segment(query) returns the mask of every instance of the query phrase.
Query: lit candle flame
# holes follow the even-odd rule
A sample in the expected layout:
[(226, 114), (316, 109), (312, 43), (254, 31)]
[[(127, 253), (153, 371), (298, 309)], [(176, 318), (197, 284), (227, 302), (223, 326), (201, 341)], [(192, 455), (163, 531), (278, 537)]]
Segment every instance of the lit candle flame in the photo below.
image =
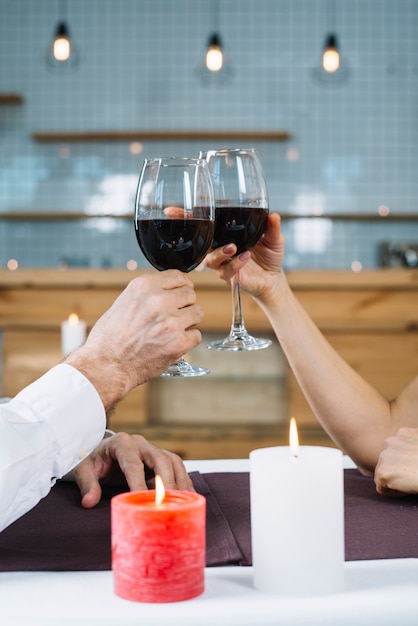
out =
[(155, 479), (155, 503), (157, 506), (162, 504), (165, 498), (165, 490), (163, 482), (160, 476), (156, 474)]
[(68, 321), (70, 325), (71, 326), (75, 326), (78, 324), (79, 318), (77, 314), (75, 313), (71, 313), (69, 316)]
[(294, 457), (297, 458), (299, 454), (299, 442), (297, 426), (295, 418), (291, 417), (290, 421), (289, 434), (289, 444)]

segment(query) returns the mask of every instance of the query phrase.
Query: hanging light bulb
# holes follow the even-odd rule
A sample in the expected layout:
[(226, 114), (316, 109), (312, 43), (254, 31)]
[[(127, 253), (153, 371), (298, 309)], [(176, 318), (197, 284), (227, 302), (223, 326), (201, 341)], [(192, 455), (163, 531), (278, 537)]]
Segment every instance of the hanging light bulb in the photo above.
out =
[(213, 72), (217, 72), (222, 69), (223, 65), (223, 54), (220, 37), (217, 33), (213, 33), (209, 39), (208, 47), (206, 55), (206, 66), (209, 71)]
[(339, 41), (336, 34), (337, 30), (336, 25), (336, 11), (335, 0), (328, 0), (327, 5), (327, 31), (321, 56), (318, 60), (318, 64), (312, 70), (312, 75), (315, 80), (323, 85), (331, 86), (344, 84), (347, 80), (350, 73), (348, 63), (346, 58), (340, 54)]
[(220, 9), (219, 0), (212, 0), (211, 7), (211, 29), (204, 55), (196, 69), (196, 74), (204, 85), (220, 86), (230, 80), (233, 74), (226, 55), (225, 54), (220, 33)]
[(77, 64), (78, 60), (77, 52), (75, 47), (69, 36), (69, 30), (65, 19), (66, 9), (66, 5), (65, 0), (61, 0), (61, 18), (56, 28), (54, 37), (47, 54), (47, 62), (50, 67), (73, 67)]
[(56, 36), (53, 42), (52, 53), (56, 61), (63, 62), (67, 61), (70, 57), (71, 53), (71, 43), (69, 37), (68, 30), (65, 23), (61, 22), (57, 28)]
[(324, 70), (329, 73), (334, 73), (339, 69), (340, 65), (340, 55), (338, 50), (337, 39), (333, 33), (327, 36), (325, 44), (324, 51), (322, 58), (322, 65)]

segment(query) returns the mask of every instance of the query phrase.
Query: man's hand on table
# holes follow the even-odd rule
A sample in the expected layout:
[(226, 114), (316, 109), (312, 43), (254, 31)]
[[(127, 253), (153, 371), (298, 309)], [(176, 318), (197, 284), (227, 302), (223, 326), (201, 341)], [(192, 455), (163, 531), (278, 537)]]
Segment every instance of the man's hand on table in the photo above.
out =
[(73, 470), (74, 481), (78, 484), (82, 498), (81, 503), (84, 508), (93, 508), (100, 500), (102, 492), (100, 483), (108, 478), (118, 466), (122, 470), (131, 491), (147, 489), (145, 474), (145, 466), (161, 476), (166, 489), (179, 489), (193, 491), (193, 486), (182, 461), (178, 455), (160, 448), (149, 442), (140, 435), (130, 435), (121, 432), (103, 440), (92, 453)]
[(418, 494), (418, 428), (400, 428), (395, 436), (390, 437), (386, 440), (384, 449), (381, 453), (375, 470), (374, 479), (378, 493), (389, 496), (403, 496), (407, 494)]

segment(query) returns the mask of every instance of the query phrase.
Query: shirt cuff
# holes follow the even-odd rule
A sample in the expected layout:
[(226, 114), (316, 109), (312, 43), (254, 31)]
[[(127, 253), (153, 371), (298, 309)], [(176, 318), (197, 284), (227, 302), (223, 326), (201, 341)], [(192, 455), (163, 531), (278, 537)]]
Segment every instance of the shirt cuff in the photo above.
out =
[(24, 404), (29, 406), (36, 420), (46, 423), (57, 448), (55, 467), (55, 477), (57, 478), (65, 474), (76, 465), (96, 447), (102, 438), (106, 424), (106, 414), (98, 392), (86, 377), (74, 367), (66, 364), (60, 364), (49, 370), (46, 374), (17, 394), (10, 404)]

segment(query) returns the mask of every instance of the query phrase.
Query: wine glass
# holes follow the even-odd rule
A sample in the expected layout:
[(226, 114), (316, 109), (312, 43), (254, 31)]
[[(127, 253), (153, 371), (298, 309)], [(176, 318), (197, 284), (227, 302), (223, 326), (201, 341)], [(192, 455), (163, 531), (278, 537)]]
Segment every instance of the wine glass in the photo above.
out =
[[(136, 193), (134, 222), (137, 241), (147, 260), (158, 270), (177, 269), (183, 272), (190, 272), (200, 264), (211, 245), (214, 231), (214, 200), (212, 183), (207, 162), (203, 159), (176, 157), (163, 157), (144, 160)], [(209, 369), (192, 366), (182, 358), (170, 367), (161, 376), (201, 376), (209, 373)]]
[[(237, 255), (254, 247), (266, 229), (269, 209), (267, 188), (260, 160), (254, 148), (244, 149), (237, 148), (208, 151), (199, 153), (200, 158), (206, 158), (212, 178), (215, 198), (215, 229), (212, 247), (217, 248), (233, 242), (237, 247)], [(208, 349), (237, 351), (262, 349), (271, 346), (272, 340), (252, 337), (246, 329), (242, 310), (239, 274), (237, 273), (231, 282), (232, 292), (232, 321), (230, 333), (225, 339), (208, 344)]]

